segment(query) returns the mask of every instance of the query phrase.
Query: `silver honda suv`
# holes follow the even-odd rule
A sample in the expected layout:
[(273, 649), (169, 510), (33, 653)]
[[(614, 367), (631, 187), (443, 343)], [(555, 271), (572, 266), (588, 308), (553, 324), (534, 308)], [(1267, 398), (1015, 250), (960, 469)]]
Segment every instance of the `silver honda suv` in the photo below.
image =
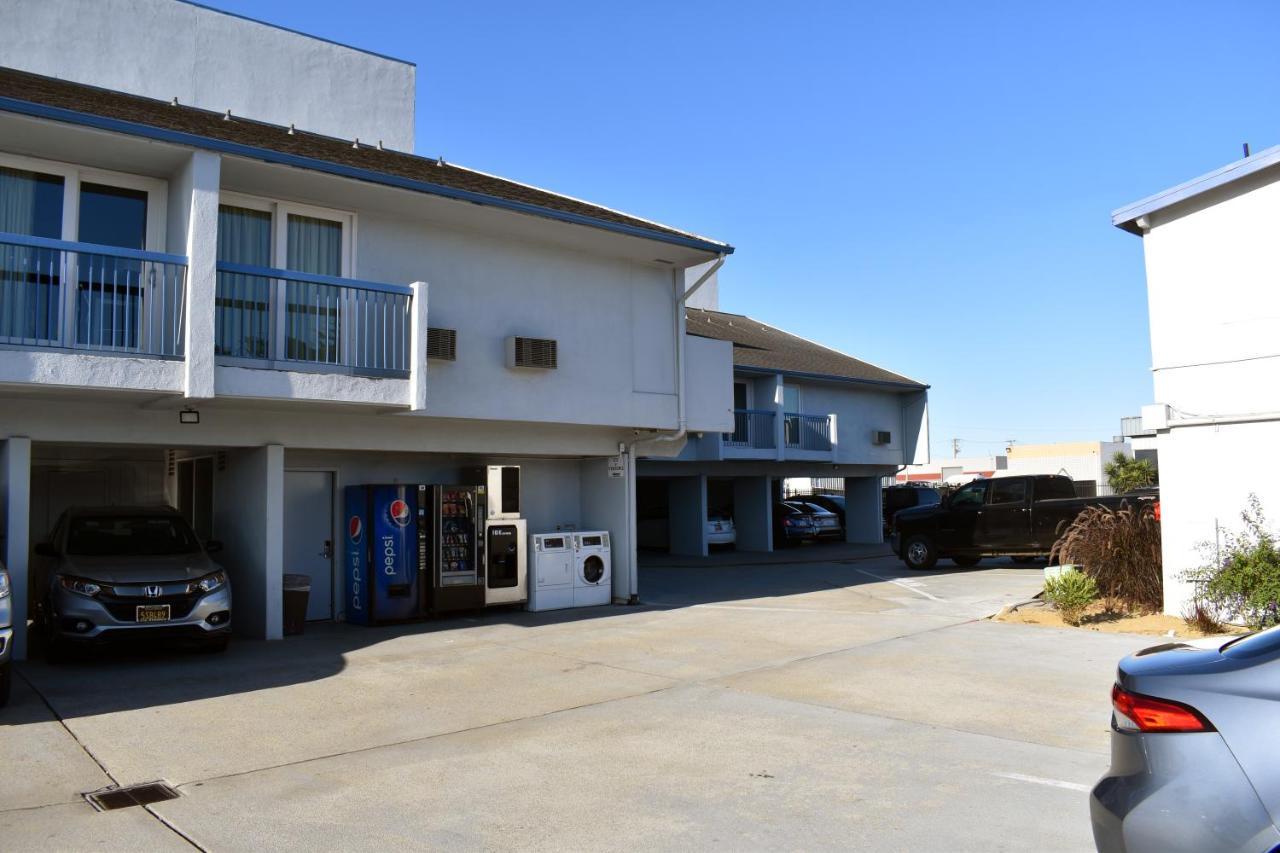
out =
[(208, 556), (221, 548), (215, 540), (201, 544), (183, 516), (170, 507), (76, 507), (63, 512), (48, 542), (37, 545), (34, 553), (45, 560), (42, 573), (46, 595), (42, 605), (48, 656), (56, 661), (69, 647), (114, 639), (166, 637), (195, 642), (214, 651), (226, 648), (231, 632), (231, 588), (226, 572)]

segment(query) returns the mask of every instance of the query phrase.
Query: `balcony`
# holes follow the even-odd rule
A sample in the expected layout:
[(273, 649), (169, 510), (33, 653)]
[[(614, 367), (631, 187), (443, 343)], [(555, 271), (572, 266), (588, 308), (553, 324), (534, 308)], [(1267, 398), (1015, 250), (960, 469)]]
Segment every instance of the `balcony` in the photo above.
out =
[(797, 413), (784, 413), (783, 418), (785, 447), (789, 450), (809, 451), (829, 454), (832, 450), (831, 427), (831, 417), (827, 415), (805, 415)]
[(0, 344), (27, 349), (79, 352), (175, 360), (184, 358), (187, 258), (180, 256), (6, 233), (0, 235)]
[(270, 268), (221, 262), (217, 264), (215, 350), (221, 361), (239, 366), (342, 373), (379, 377), (406, 378), (410, 375), (410, 347), (412, 324), (412, 288), (405, 286), (377, 283)]
[(734, 432), (721, 434), (723, 445), (727, 448), (738, 448), (773, 451), (776, 445), (775, 426), (775, 412), (767, 410), (734, 409)]

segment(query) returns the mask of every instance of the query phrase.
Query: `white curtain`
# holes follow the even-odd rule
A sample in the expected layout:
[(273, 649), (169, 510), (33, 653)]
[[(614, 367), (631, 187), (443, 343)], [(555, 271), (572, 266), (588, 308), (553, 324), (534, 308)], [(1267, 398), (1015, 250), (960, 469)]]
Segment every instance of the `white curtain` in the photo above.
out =
[[(216, 307), (216, 350), (218, 354), (246, 358), (264, 359), (269, 357), (271, 326), (270, 308), (273, 283), (268, 277), (218, 272)], [(219, 208), (218, 235), (218, 261), (266, 267), (271, 267), (271, 213), (221, 204)]]
[[(290, 281), (287, 286), (286, 350), (287, 358), (335, 364), (342, 363), (340, 340), (341, 288)], [(342, 226), (340, 222), (291, 214), (288, 219), (287, 265), (290, 270), (337, 277), (342, 275)]]
[[(56, 338), (60, 308), (61, 253), (54, 250), (37, 249), (0, 242), (0, 340), (52, 342)], [(37, 225), (37, 173), (0, 167), (0, 233), (34, 236)]]

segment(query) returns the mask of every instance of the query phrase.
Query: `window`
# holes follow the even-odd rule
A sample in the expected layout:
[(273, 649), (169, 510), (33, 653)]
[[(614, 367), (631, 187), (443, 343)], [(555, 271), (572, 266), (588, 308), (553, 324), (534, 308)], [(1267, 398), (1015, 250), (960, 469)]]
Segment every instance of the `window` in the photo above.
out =
[(745, 411), (748, 407), (748, 388), (746, 383), (734, 381), (733, 385), (734, 427), (730, 440), (736, 444), (747, 444), (749, 439), (749, 416)]
[(980, 507), (984, 502), (987, 485), (986, 481), (978, 481), (967, 485), (955, 492), (950, 504), (952, 508), (973, 507)]
[(163, 180), (97, 170), (0, 153), (0, 340), (16, 339), (56, 345), (85, 344), (108, 347), (137, 347), (143, 330), (139, 310), (146, 307), (150, 282), (143, 278), (147, 263), (90, 252), (69, 253), (59, 249), (19, 246), (4, 239), (4, 234), (72, 241), (141, 250), (163, 250), (165, 230), (166, 186)]
[(1035, 488), (1035, 500), (1042, 500), (1075, 498), (1076, 494), (1075, 488), (1071, 480), (1064, 477), (1037, 477)]
[[(51, 250), (0, 243), (0, 340), (11, 338), (49, 342), (57, 339), (59, 326), (61, 265), (57, 253)], [(60, 176), (0, 167), (0, 233), (57, 239), (61, 237), (64, 187), (64, 179)]]
[[(346, 322), (359, 322), (344, 287), (222, 270), (218, 274), (216, 347), (219, 355), (262, 360), (294, 360), (336, 364), (342, 363)], [(351, 276), (354, 219), (351, 214), (223, 192), (219, 213), (218, 262), (339, 278)], [(376, 323), (380, 318), (369, 316), (363, 322)]]
[(788, 447), (799, 446), (801, 440), (800, 403), (800, 391), (798, 387), (783, 385), (783, 405), (785, 441)]
[[(215, 304), (215, 346), (217, 354), (248, 358), (268, 359), (271, 334), (270, 307), (273, 283), (268, 277), (219, 271)], [(219, 206), (217, 261), (263, 267), (272, 267), (272, 225), (270, 212), (223, 204)]]
[[(129, 348), (136, 347), (143, 285), (141, 261), (98, 255), (82, 254), (77, 263), (78, 281), (76, 320), (76, 339), (78, 344)], [(86, 182), (80, 185), (78, 239), (85, 243), (141, 250), (146, 248), (148, 194), (144, 191)]]
[(989, 503), (993, 505), (1002, 504), (1024, 504), (1026, 499), (1027, 485), (1026, 479), (995, 479), (991, 485), (991, 494)]

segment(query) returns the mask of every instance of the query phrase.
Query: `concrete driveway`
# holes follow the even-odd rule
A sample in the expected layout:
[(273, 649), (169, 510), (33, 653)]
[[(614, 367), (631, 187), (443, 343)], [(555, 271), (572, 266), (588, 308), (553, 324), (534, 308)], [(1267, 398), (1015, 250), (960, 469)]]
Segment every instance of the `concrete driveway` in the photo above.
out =
[[(395, 629), (313, 625), (305, 636), (278, 643), (239, 642), (225, 655), (114, 656), (53, 668), (34, 661), (20, 668), (11, 706), (0, 712), (0, 834), (5, 849), (387, 849), (391, 848), (648, 849), (1091, 849), (1085, 791), (1107, 766), (1108, 693), (1117, 658), (1153, 642), (1150, 638), (992, 623), (979, 619), (1038, 590), (1041, 572), (1000, 562), (979, 570), (908, 573), (893, 559), (646, 570), (641, 579), (645, 605), (556, 614), (505, 613)], [(97, 814), (79, 795), (97, 788), (160, 779), (176, 785), (182, 797), (146, 807)]]

